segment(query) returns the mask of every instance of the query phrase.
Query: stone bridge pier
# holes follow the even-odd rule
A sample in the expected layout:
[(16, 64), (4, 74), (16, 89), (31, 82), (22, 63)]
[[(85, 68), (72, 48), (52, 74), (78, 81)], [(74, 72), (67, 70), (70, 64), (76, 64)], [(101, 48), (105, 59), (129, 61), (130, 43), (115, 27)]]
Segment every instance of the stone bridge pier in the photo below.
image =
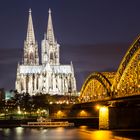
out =
[(104, 106), (99, 109), (99, 129), (136, 129), (140, 128), (140, 106), (134, 106), (136, 107), (132, 106), (118, 107), (110, 107)]

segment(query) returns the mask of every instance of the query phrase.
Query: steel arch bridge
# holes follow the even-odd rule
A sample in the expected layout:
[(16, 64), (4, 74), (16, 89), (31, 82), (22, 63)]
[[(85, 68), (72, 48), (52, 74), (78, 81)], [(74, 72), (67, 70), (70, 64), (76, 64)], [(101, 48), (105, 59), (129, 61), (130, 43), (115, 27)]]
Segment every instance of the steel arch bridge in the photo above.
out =
[(140, 94), (140, 35), (132, 44), (125, 55), (119, 67), (113, 82), (112, 87), (112, 91), (114, 92), (114, 96), (116, 97), (131, 96)]
[(120, 97), (131, 96), (136, 95), (140, 95), (140, 35), (132, 44), (128, 50), (123, 58), (115, 75), (113, 78), (113, 81), (110, 81), (108, 77), (105, 76), (101, 73), (96, 72), (91, 74), (84, 83), (81, 90), (80, 95), (80, 100), (83, 101), (91, 101), (97, 99), (102, 99), (102, 100), (108, 97), (110, 98), (111, 97), (115, 98)]
[(95, 72), (90, 75), (89, 76), (86, 80), (82, 87), (80, 96), (80, 100), (81, 102), (85, 102), (93, 100), (96, 100), (109, 97), (111, 96), (111, 85), (112, 85), (110, 81), (108, 79), (104, 74), (97, 72)]

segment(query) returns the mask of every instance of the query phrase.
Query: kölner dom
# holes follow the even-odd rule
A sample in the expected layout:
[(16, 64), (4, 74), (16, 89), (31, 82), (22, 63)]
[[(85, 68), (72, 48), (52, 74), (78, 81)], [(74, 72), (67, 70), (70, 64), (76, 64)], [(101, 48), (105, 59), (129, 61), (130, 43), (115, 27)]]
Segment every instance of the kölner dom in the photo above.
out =
[(49, 9), (47, 33), (44, 37), (44, 38), (41, 43), (41, 65), (39, 62), (38, 45), (36, 40), (35, 37), (33, 24), (32, 17), (31, 8), (29, 11), (29, 15), (27, 33), (26, 39), (24, 42), (24, 49), (23, 62), (18, 64), (17, 68), (17, 72), (15, 85), (15, 89), (20, 93), (26, 92), (30, 94), (31, 96), (40, 93), (54, 95), (56, 94), (61, 95), (75, 95), (76, 91), (77, 91), (76, 86), (76, 80), (74, 74), (74, 70), (72, 62), (68, 65), (61, 65), (60, 62), (59, 47), (60, 47), (55, 38), (53, 28), (51, 13), (51, 10)]

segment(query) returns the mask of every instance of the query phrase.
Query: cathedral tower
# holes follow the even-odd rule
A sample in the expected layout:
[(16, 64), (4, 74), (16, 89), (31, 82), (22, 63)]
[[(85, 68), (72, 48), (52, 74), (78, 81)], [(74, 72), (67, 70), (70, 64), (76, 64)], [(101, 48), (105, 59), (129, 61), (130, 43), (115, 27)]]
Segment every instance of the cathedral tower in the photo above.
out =
[(53, 28), (51, 13), (51, 10), (49, 9), (48, 21), (47, 34), (45, 34), (44, 39), (42, 41), (42, 64), (45, 65), (49, 63), (49, 64), (54, 65), (58, 65), (60, 64), (59, 59), (59, 45), (55, 39)]
[(69, 65), (64, 65), (60, 64), (59, 59), (59, 45), (56, 40), (54, 34), (52, 20), (51, 14), (51, 10), (49, 9), (48, 21), (47, 32), (44, 37), (41, 44), (41, 53), (42, 61), (39, 65), (38, 46), (35, 37), (32, 18), (31, 11), (30, 9), (29, 11), (29, 15), (28, 24), (27, 35), (26, 39), (24, 43), (24, 52), (23, 63), (21, 64), (19, 63), (17, 67), (17, 73), (16, 78), (15, 87), (19, 93), (24, 93), (24, 92), (28, 93), (32, 96), (33, 95), (40, 94), (40, 93), (53, 95), (57, 94), (58, 95), (71, 95), (76, 93), (76, 82), (74, 74), (73, 64)]
[(24, 56), (23, 61), (24, 65), (39, 65), (39, 60), (38, 51), (38, 47), (37, 43), (35, 39), (35, 36), (34, 31), (32, 17), (31, 10), (30, 8), (29, 13), (28, 26), (27, 30), (27, 34), (26, 39), (24, 43)]

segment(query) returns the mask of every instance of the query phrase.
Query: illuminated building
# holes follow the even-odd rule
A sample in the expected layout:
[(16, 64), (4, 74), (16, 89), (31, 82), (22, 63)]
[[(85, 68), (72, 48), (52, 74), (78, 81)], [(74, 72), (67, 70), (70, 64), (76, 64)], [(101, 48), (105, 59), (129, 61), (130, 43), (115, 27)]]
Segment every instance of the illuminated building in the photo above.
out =
[(27, 92), (31, 95), (34, 95), (38, 93), (41, 93), (53, 95), (55, 94), (62, 95), (72, 95), (76, 93), (76, 82), (74, 74), (74, 70), (72, 61), (70, 65), (61, 65), (60, 62), (59, 47), (60, 47), (55, 38), (53, 28), (51, 13), (51, 11), (49, 8), (48, 25), (47, 30), (47, 34), (44, 35), (44, 38), (41, 43), (41, 65), (39, 62), (38, 45), (36, 40), (35, 39), (31, 10), (29, 10), (29, 18), (28, 22), (27, 35), (26, 39), (24, 43), (24, 49), (23, 62), (17, 66), (17, 73), (15, 85), (16, 90), (20, 93)]

